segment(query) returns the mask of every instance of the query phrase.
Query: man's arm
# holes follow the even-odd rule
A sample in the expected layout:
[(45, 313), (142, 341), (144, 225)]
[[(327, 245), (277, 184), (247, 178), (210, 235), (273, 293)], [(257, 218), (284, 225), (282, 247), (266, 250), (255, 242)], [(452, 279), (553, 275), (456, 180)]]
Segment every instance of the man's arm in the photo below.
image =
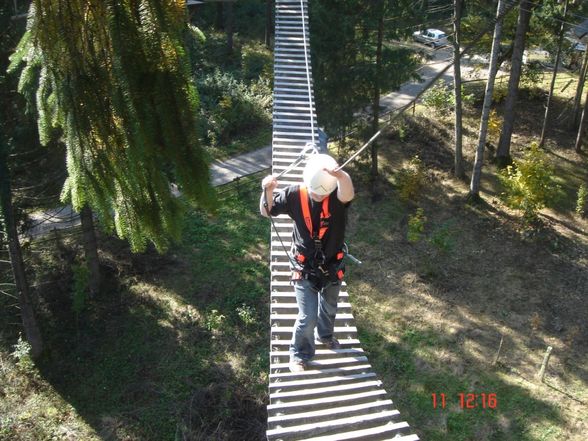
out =
[(331, 170), (325, 169), (329, 174), (337, 178), (338, 183), (337, 198), (343, 203), (347, 203), (353, 200), (355, 194), (353, 184), (350, 176), (343, 170), (333, 171), (337, 168)]
[[(260, 199), (260, 204), (259, 206), (260, 210), (260, 214), (265, 217), (270, 217), (270, 213), (273, 206), (273, 193), (278, 184), (277, 179), (271, 175), (267, 175), (262, 181), (262, 193)], [(264, 193), (265, 195), (265, 199), (267, 202), (267, 209), (264, 205)]]

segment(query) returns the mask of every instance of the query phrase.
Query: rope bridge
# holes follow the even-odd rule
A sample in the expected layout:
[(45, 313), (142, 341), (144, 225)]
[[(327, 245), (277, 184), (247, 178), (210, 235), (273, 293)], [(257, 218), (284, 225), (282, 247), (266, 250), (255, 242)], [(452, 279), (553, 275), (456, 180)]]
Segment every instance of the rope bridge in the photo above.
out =
[[(271, 321), (270, 372), (267, 439), (272, 440), (301, 440), (328, 441), (351, 440), (379, 440), (414, 441), (420, 438), (410, 433), (408, 424), (399, 419), (399, 414), (377, 378), (360, 346), (345, 283), (341, 288), (335, 325), (335, 336), (341, 344), (341, 349), (329, 350), (323, 345), (317, 345), (316, 355), (305, 371), (291, 374), (288, 367), (289, 356), (288, 349), (298, 311), (293, 287), (290, 283), (290, 272), (288, 256), (278, 238), (278, 233), (287, 249), (291, 245), (292, 221), (286, 215), (277, 216), (271, 235)], [(276, 0), (276, 22), (274, 64), (274, 92), (272, 162), (274, 175), (281, 174), (278, 190), (302, 182), (303, 164), (291, 166), (308, 147), (308, 143), (317, 144), (318, 134), (310, 61), (307, 0)]]

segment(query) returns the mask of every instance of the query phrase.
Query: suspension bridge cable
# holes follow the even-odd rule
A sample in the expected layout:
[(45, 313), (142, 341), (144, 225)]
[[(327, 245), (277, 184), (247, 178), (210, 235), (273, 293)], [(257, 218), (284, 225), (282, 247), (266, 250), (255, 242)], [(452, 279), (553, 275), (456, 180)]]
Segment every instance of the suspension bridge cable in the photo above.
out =
[(309, 110), (311, 126), (311, 143), (316, 146), (315, 139), (314, 120), (314, 116), (312, 107), (312, 94), (311, 85), (309, 64), (308, 59), (308, 54), (306, 38), (306, 24), (304, 14), (304, 5), (303, 0), (300, 0), (300, 10), (302, 26), (303, 37), (304, 53), (306, 73), (307, 81)]

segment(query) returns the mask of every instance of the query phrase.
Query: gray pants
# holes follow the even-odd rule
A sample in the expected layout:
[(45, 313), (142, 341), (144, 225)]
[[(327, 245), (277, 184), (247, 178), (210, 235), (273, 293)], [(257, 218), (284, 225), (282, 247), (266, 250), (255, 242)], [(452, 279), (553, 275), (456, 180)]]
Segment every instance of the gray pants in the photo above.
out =
[(337, 302), (341, 285), (340, 281), (332, 283), (321, 289), (317, 289), (310, 280), (296, 280), (294, 284), (299, 313), (295, 324), (289, 351), (291, 360), (309, 361), (315, 355), (315, 338), (328, 339), (332, 337), (337, 309)]

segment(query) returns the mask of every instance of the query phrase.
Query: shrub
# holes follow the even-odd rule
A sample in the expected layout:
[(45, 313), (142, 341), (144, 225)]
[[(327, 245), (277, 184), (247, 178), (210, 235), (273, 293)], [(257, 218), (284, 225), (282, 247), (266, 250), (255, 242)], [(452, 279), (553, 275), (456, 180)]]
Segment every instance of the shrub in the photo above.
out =
[(453, 222), (446, 222), (434, 230), (429, 239), (429, 243), (436, 247), (439, 251), (445, 252), (449, 252), (454, 248), (455, 244), (455, 231), (453, 227)]
[(228, 143), (233, 136), (253, 131), (263, 124), (269, 124), (272, 101), (272, 92), (269, 80), (262, 78), (248, 85), (229, 74), (217, 70), (212, 74), (205, 75), (197, 82), (201, 98), (201, 110), (205, 125), (204, 130), (211, 144), (216, 146)]
[(442, 115), (446, 115), (451, 111), (455, 104), (454, 94), (450, 87), (443, 81), (441, 81), (434, 85), (423, 95), (422, 102), (426, 107), (431, 109), (436, 113)]
[(495, 109), (492, 109), (489, 114), (488, 125), (487, 140), (497, 140), (500, 134), (502, 126), (502, 120), (498, 115)]
[(409, 216), (408, 223), (408, 227), (407, 238), (409, 242), (414, 243), (418, 242), (421, 239), (424, 232), (426, 221), (427, 220), (424, 214), (424, 210), (418, 207), (414, 215)]
[(408, 166), (404, 167), (397, 172), (395, 181), (398, 191), (399, 197), (403, 202), (407, 202), (410, 200), (416, 200), (420, 194), (425, 183), (425, 179), (426, 175), (424, 166), (418, 155), (410, 160)]
[(219, 330), (221, 327), (225, 319), (225, 316), (215, 309), (211, 309), (206, 316), (205, 323), (206, 329), (209, 331)]
[(576, 207), (575, 211), (579, 216), (583, 217), (586, 215), (588, 203), (588, 189), (585, 184), (581, 184), (578, 190)]
[(19, 335), (17, 343), (13, 346), (14, 350), (11, 355), (16, 361), (17, 366), (25, 372), (29, 373), (33, 373), (34, 369), (34, 363), (31, 356), (31, 345), (27, 341), (22, 339), (22, 335)]
[[(425, 106), (431, 109), (438, 114), (444, 116), (450, 113), (455, 108), (455, 95), (452, 87), (441, 80), (440, 82), (431, 87), (423, 96), (422, 101)], [(474, 94), (466, 94), (462, 85), (461, 96), (463, 105), (472, 105), (475, 99)]]
[(507, 85), (501, 82), (494, 87), (492, 97), (492, 101), (495, 103), (499, 103), (503, 101), (506, 97), (508, 94), (508, 90)]
[(508, 206), (523, 211), (523, 216), (526, 222), (533, 222), (537, 220), (537, 214), (540, 209), (552, 203), (558, 190), (558, 186), (553, 179), (554, 169), (546, 161), (544, 152), (539, 149), (537, 143), (533, 143), (530, 148), (525, 154), (522, 160), (516, 161), (499, 174), (499, 178), (505, 189), (503, 196)]
[(271, 52), (262, 45), (258, 45), (256, 46), (243, 48), (241, 58), (242, 74), (244, 79), (248, 81), (262, 77), (268, 79), (272, 79), (272, 72), (273, 60)]
[(529, 89), (533, 89), (538, 87), (539, 83), (541, 83), (543, 79), (543, 69), (539, 63), (535, 62), (531, 62), (524, 65), (522, 69), (520, 82), (522, 87)]
[(240, 305), (242, 306), (237, 307), (236, 311), (241, 321), (247, 326), (251, 326), (257, 324), (256, 312), (255, 308), (245, 304)]

